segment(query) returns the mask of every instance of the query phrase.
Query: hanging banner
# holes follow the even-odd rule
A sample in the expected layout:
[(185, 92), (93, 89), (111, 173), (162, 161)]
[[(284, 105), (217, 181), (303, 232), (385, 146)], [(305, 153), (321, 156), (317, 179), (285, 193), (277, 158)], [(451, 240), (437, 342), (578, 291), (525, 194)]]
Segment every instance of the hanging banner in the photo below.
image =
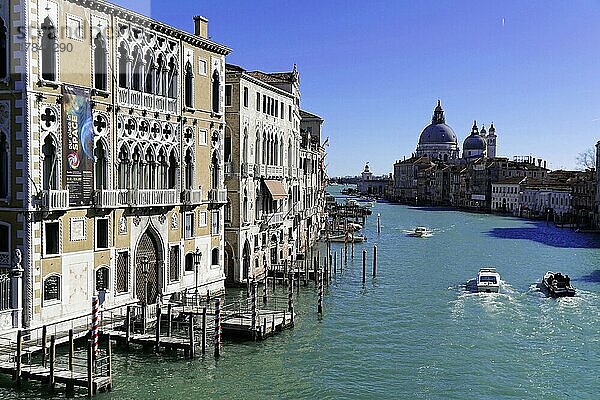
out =
[(62, 90), (63, 98), (64, 131), (63, 140), (63, 158), (66, 187), (69, 191), (69, 206), (91, 205), (93, 198), (94, 138), (92, 112), (90, 101), (90, 89), (64, 85)]

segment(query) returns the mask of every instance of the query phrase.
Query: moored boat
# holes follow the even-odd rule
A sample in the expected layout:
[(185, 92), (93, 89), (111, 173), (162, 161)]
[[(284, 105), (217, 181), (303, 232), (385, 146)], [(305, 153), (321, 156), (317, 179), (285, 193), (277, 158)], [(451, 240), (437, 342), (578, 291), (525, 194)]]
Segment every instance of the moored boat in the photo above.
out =
[(329, 239), (331, 242), (341, 242), (341, 243), (345, 242), (350, 243), (355, 242), (353, 243), (358, 243), (366, 241), (366, 237), (364, 235), (347, 233), (348, 234), (344, 234), (334, 235), (330, 236)]
[(499, 290), (500, 280), (500, 276), (496, 269), (487, 267), (485, 268), (481, 268), (477, 274), (476, 280), (477, 292), (493, 293), (491, 292), (497, 293)]
[(547, 271), (542, 280), (542, 286), (547, 292), (550, 296), (555, 297), (573, 297), (575, 294), (575, 288), (571, 285), (569, 276), (558, 272)]

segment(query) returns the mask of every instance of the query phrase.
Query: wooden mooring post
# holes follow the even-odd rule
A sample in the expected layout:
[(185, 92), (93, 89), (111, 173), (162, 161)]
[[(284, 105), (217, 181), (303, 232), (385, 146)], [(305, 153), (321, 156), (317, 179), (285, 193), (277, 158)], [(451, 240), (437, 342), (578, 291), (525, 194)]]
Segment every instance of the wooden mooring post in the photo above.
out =
[(206, 307), (207, 306), (203, 307), (202, 316), (202, 335), (201, 342), (202, 350), (202, 354), (205, 354), (206, 350), (206, 333), (207, 313), (207, 309)]
[(73, 329), (69, 329), (69, 346), (68, 361), (68, 365), (69, 371), (73, 371), (74, 367), (74, 333)]
[(363, 250), (362, 257), (362, 283), (364, 284), (366, 281), (366, 250)]
[(49, 386), (54, 389), (55, 381), (55, 375), (56, 353), (56, 339), (55, 335), (52, 335), (50, 341), (50, 365), (49, 370), (50, 368), (49, 379)]
[(323, 290), (322, 279), (320, 279), (320, 283), (318, 287), (318, 303), (317, 310), (318, 314), (322, 314), (323, 312)]
[(45, 368), (47, 364), (47, 327), (45, 324), (42, 328), (42, 332), (41, 345), (42, 349), (41, 350), (41, 366)]
[(347, 265), (348, 255), (348, 248), (347, 241), (345, 241), (344, 244), (344, 265)]
[(373, 278), (375, 278), (377, 273), (377, 245), (374, 245), (373, 248)]
[(126, 332), (125, 337), (126, 345), (129, 346), (131, 339), (131, 320), (132, 322), (131, 315), (131, 306), (128, 305), (126, 309), (126, 315), (125, 326)]
[(92, 340), (88, 341), (87, 356), (87, 381), (88, 397), (93, 397), (95, 393), (94, 393), (93, 370), (94, 365), (93, 356), (93, 349)]
[(268, 301), (268, 278), (269, 277), (265, 276), (263, 284), (263, 304), (265, 304), (266, 305)]
[(338, 251), (334, 252), (334, 276), (337, 276), (337, 252)]
[(170, 302), (167, 306), (167, 336), (170, 337), (171, 337), (172, 333), (172, 305)]
[(160, 304), (156, 304), (156, 315), (157, 319), (156, 321), (155, 338), (155, 342), (156, 352), (160, 352), (160, 334), (161, 318), (162, 320), (161, 313), (161, 308)]
[(15, 364), (16, 362), (15, 375), (12, 379), (20, 384), (22, 373), (22, 361), (23, 339), (23, 333), (20, 329), (17, 333), (17, 340), (16, 357)]
[(251, 325), (253, 341), (257, 339), (257, 303), (257, 282), (253, 278), (251, 294), (252, 292), (251, 304), (252, 308), (251, 309)]
[(220, 357), (221, 345), (221, 301), (218, 297), (215, 301), (215, 348), (214, 353), (215, 357)]
[(377, 218), (377, 233), (380, 234), (381, 232), (380, 217), (380, 213), (378, 213)]
[(194, 317), (193, 313), (190, 312), (189, 317), (188, 327), (189, 350), (189, 359), (193, 359), (195, 355), (194, 324)]

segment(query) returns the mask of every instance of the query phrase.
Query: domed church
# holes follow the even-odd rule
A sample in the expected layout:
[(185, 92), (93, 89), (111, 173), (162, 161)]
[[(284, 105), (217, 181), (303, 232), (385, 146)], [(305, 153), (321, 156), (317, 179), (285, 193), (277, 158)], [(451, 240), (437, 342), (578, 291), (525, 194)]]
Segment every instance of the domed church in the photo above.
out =
[(446, 124), (444, 113), (439, 99), (432, 118), (432, 123), (424, 128), (420, 136), (416, 152), (417, 157), (427, 156), (431, 159), (438, 159), (446, 161), (458, 159), (460, 151), (458, 147), (457, 137), (452, 128)]

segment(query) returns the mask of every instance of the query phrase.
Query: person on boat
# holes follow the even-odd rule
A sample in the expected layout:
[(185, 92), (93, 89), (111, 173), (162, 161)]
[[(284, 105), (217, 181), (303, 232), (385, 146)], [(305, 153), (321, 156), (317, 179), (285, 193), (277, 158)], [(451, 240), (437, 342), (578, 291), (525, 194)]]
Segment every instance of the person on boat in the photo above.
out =
[(570, 278), (567, 274), (565, 277), (566, 287), (569, 287), (570, 285)]

